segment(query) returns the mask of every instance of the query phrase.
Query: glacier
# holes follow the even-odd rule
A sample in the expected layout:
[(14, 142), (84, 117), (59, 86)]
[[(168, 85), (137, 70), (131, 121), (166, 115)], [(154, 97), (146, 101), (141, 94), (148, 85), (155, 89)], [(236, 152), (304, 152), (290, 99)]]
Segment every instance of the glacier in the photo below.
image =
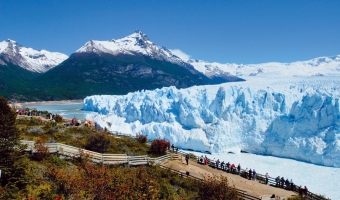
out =
[(338, 76), (330, 77), (321, 77), (291, 77), (258, 79), (254, 77), (246, 82), (234, 82), (217, 85), (196, 86), (184, 89), (177, 89), (173, 87), (168, 87), (151, 91), (140, 91), (123, 95), (100, 95), (90, 96), (84, 99), (84, 110), (97, 112), (87, 115), (87, 119), (92, 120), (100, 127), (110, 131), (133, 135), (139, 133), (147, 135), (148, 139), (162, 138), (169, 141), (182, 149), (213, 153), (239, 153), (243, 151), (256, 154), (288, 158), (325, 166), (340, 167), (340, 122), (339, 97), (340, 81)]

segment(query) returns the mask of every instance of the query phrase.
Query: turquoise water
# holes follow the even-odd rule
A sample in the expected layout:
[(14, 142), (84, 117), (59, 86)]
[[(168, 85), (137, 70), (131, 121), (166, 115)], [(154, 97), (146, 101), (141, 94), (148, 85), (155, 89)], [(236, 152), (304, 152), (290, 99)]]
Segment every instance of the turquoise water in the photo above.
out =
[(42, 111), (46, 111), (50, 112), (54, 114), (58, 114), (66, 118), (71, 118), (75, 117), (78, 119), (83, 120), (86, 118), (86, 114), (92, 113), (94, 112), (86, 111), (82, 111), (83, 103), (79, 103), (61, 104), (50, 104), (46, 105), (37, 103), (38, 104), (30, 105), (26, 105), (22, 106), (25, 108), (36, 109)]

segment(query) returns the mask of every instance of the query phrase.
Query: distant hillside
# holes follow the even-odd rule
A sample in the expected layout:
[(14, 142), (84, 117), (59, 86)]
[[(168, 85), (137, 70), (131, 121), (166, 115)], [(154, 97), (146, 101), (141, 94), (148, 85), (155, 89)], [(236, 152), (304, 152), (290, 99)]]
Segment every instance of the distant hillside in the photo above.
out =
[(11, 63), (5, 63), (5, 65), (0, 65), (0, 95), (12, 100), (12, 101), (19, 100), (27, 100), (32, 98), (26, 98), (24, 94), (28, 94), (30, 91), (34, 90), (31, 83), (32, 83), (33, 79), (37, 77), (40, 74), (29, 71)]

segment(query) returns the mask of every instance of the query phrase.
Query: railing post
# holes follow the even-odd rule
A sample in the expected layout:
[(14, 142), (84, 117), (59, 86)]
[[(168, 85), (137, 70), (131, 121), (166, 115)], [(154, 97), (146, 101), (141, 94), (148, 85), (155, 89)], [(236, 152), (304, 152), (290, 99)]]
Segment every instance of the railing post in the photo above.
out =
[(59, 143), (55, 143), (58, 145), (56, 147), (57, 151), (56, 154), (57, 152), (57, 157), (59, 157)]

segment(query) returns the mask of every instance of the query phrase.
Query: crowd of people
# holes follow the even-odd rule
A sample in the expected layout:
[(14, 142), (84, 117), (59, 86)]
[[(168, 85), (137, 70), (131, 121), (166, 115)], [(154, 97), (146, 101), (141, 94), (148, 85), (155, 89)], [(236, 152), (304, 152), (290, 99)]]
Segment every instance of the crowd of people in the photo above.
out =
[[(237, 165), (237, 166), (233, 163), (221, 161), (218, 158), (216, 161), (215, 157), (213, 160), (208, 159), (207, 156), (206, 156), (201, 155), (198, 159), (198, 163), (205, 165), (208, 165), (214, 168), (220, 169), (229, 173), (237, 174), (247, 179), (256, 181), (258, 175), (255, 169), (248, 168), (244, 169), (242, 169), (240, 164)], [(275, 180), (275, 186), (289, 190), (296, 191), (296, 186), (293, 182), (292, 179), (286, 179), (283, 177), (278, 176)], [(264, 180), (264, 184), (268, 184), (269, 180), (269, 178), (271, 178), (267, 172), (264, 176), (259, 176)], [(308, 192), (306, 185), (303, 189), (300, 185), (298, 188), (299, 193), (307, 195), (307, 190)]]
[(15, 110), (17, 115), (21, 115), (34, 116), (41, 116), (41, 111), (34, 110), (28, 109), (18, 109), (16, 110)]
[(64, 124), (64, 126), (81, 126), (90, 127), (88, 128), (92, 127), (93, 124), (95, 128), (97, 126), (95, 122), (94, 124), (93, 122), (89, 120), (85, 120), (83, 124), (82, 121), (78, 119), (78, 120), (74, 117), (69, 124)]
[(295, 186), (296, 187), (291, 178), (290, 182), (288, 178), (286, 179), (283, 177), (279, 178), (281, 177), (279, 176), (275, 178), (275, 184), (276, 182), (275, 186), (278, 187), (284, 188), (286, 189), (295, 190)]
[[(35, 116), (39, 116), (38, 119), (38, 121), (42, 123), (42, 114), (46, 113), (46, 112), (29, 109), (25, 108), (27, 109), (17, 109), (15, 110), (17, 115)], [(71, 121), (70, 123), (65, 123), (64, 126), (81, 126), (83, 125), (87, 127), (95, 126), (96, 128), (97, 124), (89, 120), (85, 120), (83, 124), (82, 121), (78, 119), (78, 121), (74, 116)], [(55, 120), (56, 116), (56, 115), (50, 112), (48, 112), (45, 117), (48, 120)], [(178, 147), (175, 148), (178, 150)]]
[(237, 167), (235, 167), (237, 166), (233, 163), (221, 161), (219, 159), (211, 161), (205, 156), (202, 155), (199, 159), (198, 161), (200, 164), (209, 165), (212, 167), (226, 171), (226, 172), (236, 174), (241, 175), (246, 178), (250, 180), (256, 180), (256, 170), (254, 169), (249, 169), (247, 168), (244, 170), (241, 169), (241, 165), (239, 163)]

